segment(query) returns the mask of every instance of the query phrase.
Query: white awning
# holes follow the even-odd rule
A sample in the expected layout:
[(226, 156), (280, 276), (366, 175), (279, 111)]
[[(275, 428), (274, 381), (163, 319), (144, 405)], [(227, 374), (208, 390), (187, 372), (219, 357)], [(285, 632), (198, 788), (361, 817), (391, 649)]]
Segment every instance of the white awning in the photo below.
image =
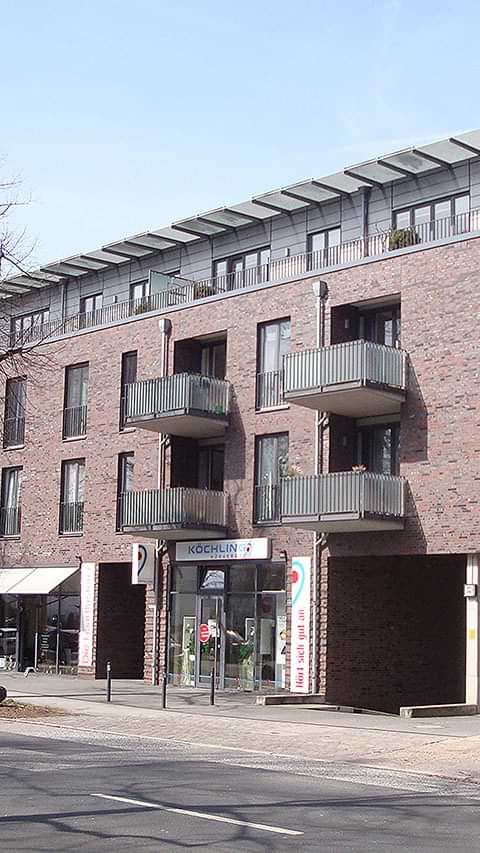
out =
[(61, 567), (48, 567), (21, 569), (17, 568), (0, 568), (0, 594), (20, 594), (24, 595), (37, 594), (47, 594), (72, 575), (78, 570), (77, 566), (65, 566)]

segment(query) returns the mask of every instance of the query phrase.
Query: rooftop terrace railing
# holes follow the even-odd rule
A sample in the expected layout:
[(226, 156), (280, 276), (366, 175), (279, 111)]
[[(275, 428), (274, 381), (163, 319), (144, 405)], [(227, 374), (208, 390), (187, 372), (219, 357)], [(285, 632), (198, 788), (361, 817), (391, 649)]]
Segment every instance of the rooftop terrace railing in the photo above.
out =
[(162, 286), (161, 290), (139, 299), (116, 303), (85, 313), (78, 313), (63, 320), (54, 318), (47, 323), (33, 325), (16, 337), (12, 331), (10, 347), (27, 345), (42, 342), (47, 339), (117, 322), (150, 312), (165, 310), (171, 307), (190, 304), (200, 299), (255, 287), (259, 285), (299, 277), (307, 273), (354, 263), (370, 257), (379, 257), (399, 249), (433, 243), (480, 230), (480, 208), (465, 213), (404, 228), (380, 231), (365, 238), (360, 238), (314, 252), (298, 254), (271, 260), (267, 264), (196, 281), (191, 281), (174, 276), (157, 274), (157, 280)]

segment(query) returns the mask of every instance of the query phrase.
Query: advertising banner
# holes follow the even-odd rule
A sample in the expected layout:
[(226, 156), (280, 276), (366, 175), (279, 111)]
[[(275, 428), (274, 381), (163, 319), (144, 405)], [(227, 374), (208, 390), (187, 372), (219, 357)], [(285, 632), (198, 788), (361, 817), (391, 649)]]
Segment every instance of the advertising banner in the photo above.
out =
[(95, 572), (96, 568), (95, 563), (82, 563), (81, 567), (80, 612), (79, 655), (79, 666), (89, 667), (93, 665), (94, 604), (95, 600)]
[(151, 584), (153, 587), (155, 580), (155, 543), (132, 543), (132, 584)]
[(310, 688), (310, 609), (311, 557), (293, 557), (291, 577), (292, 585), (291, 650), (291, 664), (290, 687), (291, 692), (300, 693), (308, 693)]

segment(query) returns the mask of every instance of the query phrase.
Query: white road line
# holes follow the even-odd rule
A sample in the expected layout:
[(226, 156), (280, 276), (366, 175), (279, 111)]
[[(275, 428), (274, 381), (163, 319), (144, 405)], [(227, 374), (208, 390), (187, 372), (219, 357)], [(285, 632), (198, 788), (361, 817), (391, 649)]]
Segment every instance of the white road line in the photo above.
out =
[(111, 800), (172, 813), (185, 815), (208, 820), (248, 827), (269, 832), (293, 836), (300, 836), (304, 834), (303, 832), (236, 819), (223, 816), (210, 814), (179, 808), (169, 807), (159, 804), (117, 796), (95, 793), (90, 796), (108, 800)]

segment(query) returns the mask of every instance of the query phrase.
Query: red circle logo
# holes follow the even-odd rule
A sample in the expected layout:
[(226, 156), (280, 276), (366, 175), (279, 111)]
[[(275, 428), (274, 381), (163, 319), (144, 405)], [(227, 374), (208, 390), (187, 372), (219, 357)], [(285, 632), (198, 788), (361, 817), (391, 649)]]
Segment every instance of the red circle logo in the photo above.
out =
[(292, 583), (294, 584), (298, 582), (299, 576), (297, 570), (293, 570), (291, 574)]

